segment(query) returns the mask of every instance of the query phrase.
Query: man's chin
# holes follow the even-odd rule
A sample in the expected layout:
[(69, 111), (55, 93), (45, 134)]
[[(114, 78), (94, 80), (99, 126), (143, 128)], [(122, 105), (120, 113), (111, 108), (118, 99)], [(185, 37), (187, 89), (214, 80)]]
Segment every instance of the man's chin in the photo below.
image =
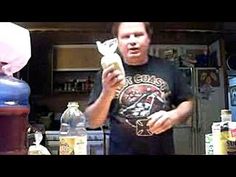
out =
[(141, 53), (131, 53), (133, 54), (129, 54), (128, 57), (129, 60), (135, 60), (139, 59), (141, 55), (139, 54)]

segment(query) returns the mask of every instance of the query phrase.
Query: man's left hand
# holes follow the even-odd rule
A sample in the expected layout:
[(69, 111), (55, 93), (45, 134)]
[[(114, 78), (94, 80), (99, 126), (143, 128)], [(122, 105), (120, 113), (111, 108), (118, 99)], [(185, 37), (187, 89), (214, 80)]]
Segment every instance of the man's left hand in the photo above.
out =
[(158, 134), (162, 133), (166, 131), (174, 126), (174, 122), (171, 118), (170, 116), (171, 116), (172, 111), (166, 111), (163, 110), (159, 111), (149, 116), (148, 119), (150, 119), (147, 124), (148, 127), (149, 125), (149, 130), (154, 134)]

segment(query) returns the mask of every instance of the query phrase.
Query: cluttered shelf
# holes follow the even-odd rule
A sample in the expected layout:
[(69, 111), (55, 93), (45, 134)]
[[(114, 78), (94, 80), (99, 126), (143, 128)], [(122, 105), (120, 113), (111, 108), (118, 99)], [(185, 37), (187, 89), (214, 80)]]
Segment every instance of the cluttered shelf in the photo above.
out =
[(98, 71), (92, 71), (88, 70), (90, 71), (67, 71), (59, 72), (61, 71), (53, 72), (53, 92), (66, 93), (71, 93), (75, 92), (82, 93), (88, 93), (90, 92), (92, 87), (93, 87), (95, 76), (97, 72)]

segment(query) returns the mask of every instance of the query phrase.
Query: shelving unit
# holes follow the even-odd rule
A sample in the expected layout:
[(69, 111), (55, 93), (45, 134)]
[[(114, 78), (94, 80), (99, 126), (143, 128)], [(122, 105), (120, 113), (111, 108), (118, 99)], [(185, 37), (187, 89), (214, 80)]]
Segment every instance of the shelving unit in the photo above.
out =
[(57, 45), (53, 46), (53, 92), (60, 93), (74, 93), (74, 92), (82, 94), (86, 94), (90, 92), (93, 85), (94, 79), (96, 74), (100, 67), (100, 61), (101, 57), (100, 53), (96, 50), (96, 45), (86, 44), (81, 45)]
[(53, 71), (53, 92), (64, 92), (62, 93), (68, 92), (66, 93), (75, 92), (80, 93), (82, 94), (90, 92), (94, 82), (95, 75), (97, 72), (97, 70), (85, 70), (83, 71)]

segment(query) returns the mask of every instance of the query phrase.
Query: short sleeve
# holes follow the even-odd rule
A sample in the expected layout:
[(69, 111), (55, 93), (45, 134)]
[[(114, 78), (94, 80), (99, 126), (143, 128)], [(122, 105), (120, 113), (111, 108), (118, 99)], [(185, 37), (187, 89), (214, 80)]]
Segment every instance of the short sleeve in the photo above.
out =
[(173, 74), (174, 82), (174, 97), (173, 101), (175, 106), (178, 106), (181, 102), (189, 100), (193, 98), (193, 92), (190, 84), (187, 83), (187, 78), (180, 70), (175, 67), (172, 69), (174, 70)]
[(94, 85), (91, 91), (89, 98), (88, 105), (89, 105), (96, 101), (96, 100), (99, 96), (102, 90), (102, 86), (101, 79), (102, 72), (101, 70), (99, 71), (98, 72), (95, 77), (95, 80)]

